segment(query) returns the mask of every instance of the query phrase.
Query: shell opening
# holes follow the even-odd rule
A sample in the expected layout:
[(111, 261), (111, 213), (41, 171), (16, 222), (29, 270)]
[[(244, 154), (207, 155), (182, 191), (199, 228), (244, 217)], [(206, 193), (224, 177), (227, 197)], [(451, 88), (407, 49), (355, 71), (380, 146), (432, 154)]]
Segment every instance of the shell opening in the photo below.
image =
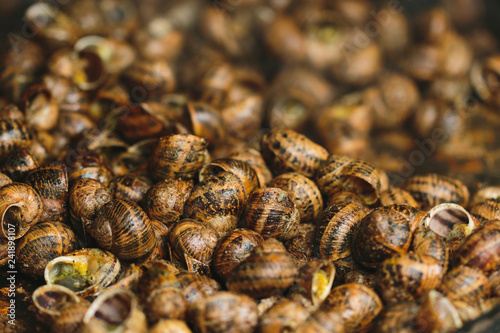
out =
[(36, 303), (42, 308), (48, 310), (56, 311), (66, 304), (72, 301), (71, 297), (66, 293), (59, 291), (51, 291), (42, 293), (36, 297)]
[(133, 309), (133, 298), (128, 293), (118, 291), (111, 294), (101, 296), (104, 297), (98, 300), (96, 299), (87, 313), (84, 321), (89, 321), (93, 319), (97, 319), (107, 326), (108, 330), (112, 331), (124, 324), (122, 323), (129, 318)]
[(312, 289), (312, 295), (313, 303), (320, 304), (330, 293), (333, 282), (335, 275), (335, 269), (333, 265), (326, 265), (315, 272), (313, 276)]
[(352, 176), (341, 176), (342, 186), (342, 190), (345, 191), (354, 193), (360, 197), (367, 205), (371, 205), (376, 203), (378, 199), (378, 194), (376, 189), (369, 183), (363, 179)]
[(438, 235), (442, 237), (447, 237), (453, 229), (455, 224), (469, 224), (470, 217), (466, 211), (464, 210), (450, 207), (450, 208), (439, 209), (438, 211), (433, 214), (431, 214), (427, 222), (427, 226)]
[(49, 274), (49, 278), (51, 283), (64, 286), (76, 292), (81, 291), (87, 288), (92, 285), (93, 275), (87, 275), (86, 270), (83, 272), (75, 266), (75, 263), (57, 262), (51, 267)]

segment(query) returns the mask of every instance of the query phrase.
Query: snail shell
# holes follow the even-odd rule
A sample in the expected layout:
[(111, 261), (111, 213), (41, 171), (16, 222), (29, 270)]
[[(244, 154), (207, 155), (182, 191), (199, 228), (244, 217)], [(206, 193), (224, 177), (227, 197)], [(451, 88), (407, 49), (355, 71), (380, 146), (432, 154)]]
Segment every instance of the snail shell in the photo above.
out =
[(404, 189), (410, 193), (417, 202), (421, 205), (422, 209), (428, 209), (443, 203), (454, 203), (463, 206), (467, 205), (469, 197), (469, 192), (466, 186), (461, 181), (449, 177), (436, 174), (429, 174), (425, 175), (412, 176), (407, 182)]
[(269, 183), (269, 187), (279, 188), (293, 194), (295, 202), (300, 214), (300, 222), (310, 222), (315, 220), (323, 209), (323, 201), (321, 193), (315, 183), (310, 179), (298, 173), (286, 173), (276, 177)]
[(170, 226), (182, 216), (184, 209), (184, 205), (189, 197), (193, 187), (193, 182), (187, 180), (166, 179), (151, 186), (145, 195), (143, 205), (145, 211), (152, 220), (156, 220), (168, 226)]
[(475, 268), (466, 266), (459, 266), (445, 273), (439, 289), (450, 301), (463, 300), (473, 302), (488, 298), (490, 295), (491, 285), (487, 277), (479, 270)]
[(12, 181), (6, 174), (5, 176), (5, 174), (0, 172), (0, 188), (13, 182)]
[(252, 250), (263, 241), (262, 236), (256, 232), (246, 229), (235, 229), (218, 242), (213, 255), (213, 266), (216, 274), (224, 280), (227, 278), (234, 268), (247, 258)]
[(424, 225), (435, 232), (437, 234), (442, 237), (453, 237), (456, 232), (451, 232), (459, 226), (455, 225), (465, 224), (463, 229), (464, 233), (464, 237), (470, 234), (473, 230), (477, 228), (479, 224), (477, 220), (472, 217), (470, 213), (461, 206), (457, 204), (449, 203), (445, 203), (435, 206), (429, 210), (420, 222), (420, 225)]
[(240, 100), (225, 107), (221, 111), (221, 116), (226, 129), (227, 134), (230, 139), (241, 140), (247, 140), (253, 137), (258, 132), (264, 116), (263, 97), (258, 94), (249, 94)]
[(69, 202), (72, 214), (73, 215), (81, 219), (84, 225), (95, 219), (98, 211), (107, 203), (112, 199), (112, 195), (109, 189), (100, 182), (96, 180), (88, 178), (81, 178), (74, 183), (69, 192)]
[(277, 174), (281, 174), (286, 172), (293, 171), (300, 173), (308, 177), (313, 177), (322, 162), (326, 160), (328, 156), (327, 150), (321, 146), (315, 143), (303, 135), (289, 129), (275, 129), (269, 135), (265, 135), (262, 140), (262, 154), (265, 160), (272, 166), (272, 170)]
[(149, 165), (152, 181), (159, 181), (168, 178), (172, 178), (189, 180), (195, 177), (199, 170), (207, 162), (207, 141), (203, 138), (187, 134), (178, 134), (160, 138), (150, 160)]
[(157, 248), (158, 254), (161, 259), (170, 260), (172, 256), (171, 252), (171, 248), (169, 242), (169, 230), (167, 226), (155, 220), (152, 220), (151, 223), (154, 233), (156, 237)]
[(52, 332), (81, 332), (83, 327), (83, 319), (87, 311), (90, 306), (90, 302), (84, 300), (77, 303), (72, 303), (68, 304), (61, 309), (58, 317), (54, 321), (51, 326)]
[(161, 320), (153, 326), (150, 328), (149, 332), (152, 333), (193, 333), (184, 321), (171, 319), (166, 319), (168, 320)]
[(315, 244), (316, 251), (319, 257), (335, 261), (347, 257), (351, 254), (351, 247), (352, 237), (355, 229), (360, 222), (368, 213), (366, 206), (355, 203), (343, 202), (329, 206), (324, 210), (316, 221)]
[(413, 301), (408, 301), (404, 302), (401, 302), (385, 305), (377, 318), (374, 320), (373, 331), (379, 333), (395, 333), (404, 332), (408, 333), (417, 331), (416, 315), (420, 309), (419, 305)]
[(414, 199), (409, 192), (397, 187), (392, 187), (387, 190), (380, 193), (380, 201), (381, 205), (386, 206), (395, 204), (413, 206), (411, 207), (419, 208), (419, 205), (415, 199)]
[(327, 309), (320, 308), (311, 314), (308, 319), (296, 328), (295, 333), (318, 333), (337, 332), (342, 333), (346, 332), (344, 319), (343, 319), (341, 314), (337, 311), (331, 311)]
[(61, 310), (68, 305), (81, 302), (84, 300), (79, 297), (71, 290), (65, 287), (58, 285), (46, 285), (39, 287), (33, 292), (32, 299), (36, 314), (38, 320), (42, 323), (52, 324), (56, 318), (60, 315)]
[(176, 84), (176, 79), (173, 70), (166, 60), (162, 59), (157, 59), (155, 60), (142, 60), (136, 61), (122, 73), (123, 77), (123, 81), (127, 87), (133, 91), (135, 87), (146, 87), (145, 92), (150, 97), (159, 97), (167, 93), (170, 93), (174, 91)]
[(286, 332), (291, 331), (295, 332), (298, 326), (302, 324), (309, 316), (310, 310), (299, 302), (288, 299), (282, 299), (275, 304), (260, 317), (259, 328), (259, 332), (263, 333)]
[(146, 298), (156, 290), (174, 286), (177, 279), (176, 275), (180, 272), (175, 266), (163, 260), (152, 260), (145, 263), (140, 266), (141, 273), (139, 277), (139, 281), (137, 285), (137, 292), (143, 304)]
[(197, 331), (202, 332), (227, 332), (231, 331), (238, 332), (252, 332), (258, 324), (258, 316), (257, 305), (253, 299), (245, 295), (222, 291), (209, 296), (192, 304), (189, 310), (189, 314), (190, 322)]
[(209, 146), (213, 147), (223, 142), (226, 134), (222, 118), (219, 111), (213, 108), (209, 105), (202, 102), (187, 102), (186, 108), (192, 127), (194, 135), (201, 137), (207, 140)]
[(71, 252), (77, 250), (77, 241), (75, 235), (69, 226), (65, 224), (57, 222), (46, 222), (38, 224), (29, 230), (23, 237), (16, 246), (16, 257), (19, 263), (19, 268), (23, 273), (39, 277), (43, 276), (46, 265), (53, 259)]
[(500, 58), (497, 54), (481, 60), (476, 60), (471, 67), (470, 78), (472, 84), (475, 90), (483, 100), (492, 105), (496, 106), (500, 106), (500, 100), (498, 96), (498, 88), (494, 82), (498, 82), (498, 77), (500, 74)]
[(411, 245), (411, 248), (414, 253), (424, 255), (428, 255), (434, 258), (443, 266), (443, 270), (446, 271), (448, 266), (449, 254), (449, 250), (445, 242), (442, 237), (441, 237), (431, 230), (421, 226), (415, 231)]
[[(71, 188), (79, 178), (89, 178), (94, 179), (98, 181), (107, 186), (112, 178), (112, 174), (106, 165), (102, 156), (97, 154), (98, 153), (90, 152), (84, 155), (80, 155), (76, 156), (75, 160), (71, 164), (71, 170), (69, 173), (69, 184)], [(71, 160), (71, 157), (67, 155), (65, 160)]]
[(185, 217), (202, 221), (203, 224), (212, 228), (216, 231), (219, 237), (223, 237), (228, 232), (235, 229), (237, 225), (239, 215), (244, 203), (245, 197), (245, 190), (243, 184), (236, 174), (231, 172), (225, 171), (204, 179), (195, 185), (185, 205), (184, 212)]
[(486, 223), (491, 220), (495, 220), (500, 219), (500, 202), (496, 200), (492, 199), (491, 200), (487, 200), (476, 204), (470, 208), (470, 213), (482, 226)]
[(299, 222), (299, 212), (296, 206), (295, 202), (291, 193), (281, 189), (267, 187), (269, 188), (259, 188), (253, 191), (248, 197), (243, 218), (246, 228), (258, 232), (265, 238), (273, 237), (282, 240), (287, 240), (296, 235)]
[(487, 223), (483, 226), (477, 229), (464, 240), (454, 255), (455, 266), (462, 265), (473, 267), (479, 269), (488, 276), (498, 270), (500, 263), (500, 220), (494, 220)]
[(317, 308), (327, 297), (330, 293), (335, 276), (335, 267), (331, 261), (323, 260), (312, 260), (300, 267), (295, 285), (290, 290), (288, 298), (299, 300), (309, 308)]
[(32, 86), (25, 91), (23, 98), (24, 109), (27, 125), (40, 131), (49, 131), (57, 125), (59, 110), (56, 100), (49, 89), (44, 84), (38, 84)]
[(272, 179), (272, 175), (265, 162), (261, 154), (258, 150), (251, 148), (248, 148), (231, 153), (228, 157), (233, 159), (242, 161), (247, 163), (255, 170), (260, 186), (264, 186), (268, 184)]
[(472, 207), (480, 203), (485, 202), (491, 200), (496, 200), (500, 198), (500, 186), (487, 186), (477, 191), (472, 197), (469, 204), (471, 208)]
[(105, 288), (113, 282), (119, 274), (121, 265), (117, 258), (109, 252), (93, 248), (85, 248), (56, 258), (50, 261), (45, 267), (44, 276), (45, 280), (48, 285), (62, 285), (74, 291), (78, 296), (85, 297), (96, 297)]
[(328, 196), (327, 200), (328, 199), (326, 207), (327, 207), (331, 206), (335, 204), (339, 204), (345, 201), (345, 202), (352, 203), (357, 203), (355, 204), (366, 206), (366, 205), (364, 201), (360, 196), (355, 193), (347, 191), (341, 191)]
[(411, 253), (405, 254), (398, 254), (391, 258), (384, 261), (378, 270), (376, 278), (378, 289), (383, 300), (387, 304), (399, 301), (412, 300), (439, 286), (443, 273), (443, 267), (432, 257), (425, 255), (419, 255)]
[(35, 158), (35, 156), (28, 147), (20, 147), (5, 156), (0, 162), (0, 171), (8, 175), (12, 179), (16, 181), (24, 181), (28, 173), (38, 167), (39, 163)]
[(180, 262), (183, 267), (187, 267), (188, 271), (195, 272), (206, 275), (210, 275), (210, 265), (215, 248), (218, 240), (216, 232), (198, 221), (190, 219), (183, 219), (177, 223), (170, 233), (170, 243), (175, 259)]
[(155, 290), (150, 294), (148, 296), (146, 300), (143, 304), (149, 323), (152, 324), (164, 319), (175, 319), (184, 320), (188, 305), (186, 300), (181, 291), (173, 287), (168, 287)]
[(139, 259), (146, 256), (152, 252), (156, 244), (156, 239), (148, 216), (137, 204), (129, 201), (115, 199), (102, 206), (97, 215), (94, 221), (89, 222), (86, 226), (87, 231), (97, 242), (102, 249), (107, 250), (114, 254), (119, 258), (128, 260)]
[(247, 259), (233, 269), (226, 281), (227, 288), (231, 291), (247, 294), (255, 298), (264, 298), (284, 291), (290, 287), (295, 281), (297, 274), (297, 269), (291, 256), (287, 253), (285, 248), (280, 242), (273, 238), (269, 238), (255, 248)]
[(12, 228), (10, 225), (15, 226), (14, 235), (15, 239), (18, 239), (24, 235), (34, 225), (41, 219), (43, 211), (43, 204), (41, 199), (37, 192), (30, 186), (26, 184), (13, 182), (0, 188), (0, 222), (2, 230), (0, 237), (7, 238)]
[(112, 330), (119, 331), (124, 333), (145, 332), (147, 329), (146, 317), (139, 307), (137, 299), (130, 291), (122, 289), (114, 289), (103, 293), (95, 299), (86, 313), (83, 320), (84, 324), (83, 333), (100, 332), (108, 332)]
[(148, 178), (143, 176), (129, 175), (123, 175), (112, 179), (109, 184), (110, 189), (116, 199), (131, 201), (138, 203), (141, 201), (148, 190), (151, 186), (151, 182)]
[(253, 168), (247, 163), (236, 159), (225, 158), (223, 159), (219, 159), (212, 161), (201, 169), (199, 178), (201, 182), (202, 181), (207, 178), (215, 175), (223, 171), (227, 171), (233, 173), (239, 178), (243, 185), (245, 190), (245, 196), (247, 196), (255, 189), (259, 187), (259, 181), (257, 177), (257, 174)]
[(413, 234), (417, 227), (423, 213), (416, 209), (410, 206), (398, 205), (383, 206), (374, 210), (363, 218), (354, 232), (351, 245), (351, 251), (356, 261), (369, 268), (374, 268), (381, 264), (384, 260), (389, 258), (398, 253), (404, 253), (408, 252)]
[(43, 221), (56, 221), (65, 222), (67, 215), (68, 187), (68, 176), (66, 166), (60, 162), (57, 162), (38, 168), (30, 172), (25, 181), (37, 191), (41, 198), (43, 203), (43, 213), (41, 219)]
[(323, 194), (329, 196), (341, 191), (353, 192), (363, 199), (366, 205), (374, 205), (379, 199), (380, 193), (383, 189), (383, 183), (380, 176), (381, 172), (372, 165), (364, 161), (356, 159), (352, 159), (346, 156), (331, 154), (324, 164), (318, 170), (316, 176), (316, 183)]
[(423, 298), (421, 302), (420, 308), (416, 316), (417, 325), (421, 330), (423, 332), (451, 332), (456, 330), (463, 326), (462, 321), (457, 310), (449, 299), (437, 291), (435, 290), (430, 290)]
[(214, 280), (206, 276), (194, 273), (188, 272), (182, 272), (177, 274), (176, 287), (179, 288), (190, 305), (199, 300), (207, 297), (216, 293), (221, 290), (221, 286)]
[(371, 289), (363, 285), (355, 283), (350, 283), (335, 287), (322, 304), (320, 308), (340, 313), (344, 321), (346, 331), (355, 331), (359, 332), (368, 331), (373, 320), (382, 309), (382, 302), (376, 293)]
[(285, 242), (285, 246), (290, 255), (292, 256), (298, 268), (313, 259), (313, 250), (315, 246), (315, 229), (313, 225), (305, 223), (301, 223), (298, 227), (297, 235)]

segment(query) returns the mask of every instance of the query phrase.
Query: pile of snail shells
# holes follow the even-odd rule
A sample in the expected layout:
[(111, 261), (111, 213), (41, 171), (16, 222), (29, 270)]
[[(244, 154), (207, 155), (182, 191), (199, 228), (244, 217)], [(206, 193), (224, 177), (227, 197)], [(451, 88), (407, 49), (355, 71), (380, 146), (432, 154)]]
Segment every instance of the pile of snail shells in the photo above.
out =
[[(395, 332), (453, 332), (500, 305), (500, 187), (485, 185), (474, 193), (460, 179), (439, 173), (415, 173), (396, 185), (371, 151), (371, 131), (386, 132), (396, 151), (407, 149), (405, 136), (396, 131), (413, 116), (417, 121), (415, 132), (425, 136), (438, 126), (448, 138), (446, 149), (462, 142), (459, 134), (468, 133), (456, 101), (476, 90), (483, 113), (498, 105), (500, 69), (497, 50), (465, 39), (452, 24), (463, 28), (469, 24), (459, 13), (438, 8), (423, 12), (417, 23), (419, 44), (411, 49), (407, 16), (385, 4), (380, 8), (368, 1), (320, 1), (305, 6), (298, 1), (241, 3), (234, 12), (225, 0), (219, 7), (194, 0), (166, 5), (157, 11), (134, 0), (73, 1), (62, 9), (42, 2), (29, 6), (24, 17), (35, 28), (36, 36), (3, 55), (5, 67), (0, 74), (0, 266), (6, 265), (14, 241), (17, 270), (40, 286), (31, 294), (38, 328), (55, 332)], [(375, 8), (393, 17), (378, 35), (346, 61), (339, 46), (355, 37), (352, 27), (364, 26)], [(280, 66), (269, 73), (263, 69), (270, 64), (250, 65), (269, 54)], [(383, 68), (383, 58), (398, 63), (398, 70)], [(473, 137), (477, 144), (492, 142), (490, 137)], [(425, 114), (414, 113), (419, 105), (426, 105)], [(463, 0), (458, 8), (476, 7)], [(487, 56), (473, 63), (473, 54)]]

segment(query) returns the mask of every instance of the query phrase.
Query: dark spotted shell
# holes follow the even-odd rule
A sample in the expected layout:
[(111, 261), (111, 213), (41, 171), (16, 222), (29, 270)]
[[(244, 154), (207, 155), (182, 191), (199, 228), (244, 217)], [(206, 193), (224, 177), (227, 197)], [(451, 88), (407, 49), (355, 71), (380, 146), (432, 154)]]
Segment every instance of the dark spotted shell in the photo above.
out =
[(260, 188), (255, 190), (249, 195), (243, 217), (246, 228), (258, 232), (265, 238), (273, 237), (282, 240), (287, 240), (291, 238), (296, 234), (299, 221), (299, 212), (292, 196), (289, 192), (276, 188), (269, 188)]
[(290, 171), (294, 171), (302, 174), (308, 177), (313, 177), (322, 162), (326, 160), (328, 156), (326, 149), (312, 141), (303, 135), (288, 129), (278, 129), (272, 131), (269, 135), (265, 135), (262, 140), (262, 154), (264, 158), (272, 168), (274, 174), (281, 174)]
[(315, 220), (323, 209), (323, 201), (321, 193), (315, 183), (310, 179), (305, 176), (298, 173), (286, 173), (276, 177), (269, 183), (269, 187), (280, 188), (293, 194), (295, 202), (300, 214), (300, 218), (301, 222), (310, 222)]
[(386, 206), (395, 204), (413, 206), (411, 207), (419, 208), (419, 205), (416, 200), (412, 197), (410, 193), (400, 188), (392, 187), (387, 190), (380, 193), (380, 204)]
[(378, 266), (385, 260), (399, 253), (403, 254), (408, 252), (413, 234), (418, 226), (423, 213), (416, 209), (410, 206), (398, 205), (383, 206), (374, 210), (363, 218), (356, 229), (352, 238), (351, 251), (355, 259), (364, 266), (373, 268)]
[(109, 184), (111, 191), (116, 199), (126, 200), (131, 201), (138, 203), (142, 200), (145, 194), (151, 186), (151, 181), (147, 177), (134, 175), (129, 174), (116, 177), (111, 180)]
[(470, 302), (474, 302), (490, 297), (491, 285), (485, 274), (481, 271), (479, 269), (461, 265), (447, 272), (444, 276), (439, 289), (450, 301), (463, 300)]

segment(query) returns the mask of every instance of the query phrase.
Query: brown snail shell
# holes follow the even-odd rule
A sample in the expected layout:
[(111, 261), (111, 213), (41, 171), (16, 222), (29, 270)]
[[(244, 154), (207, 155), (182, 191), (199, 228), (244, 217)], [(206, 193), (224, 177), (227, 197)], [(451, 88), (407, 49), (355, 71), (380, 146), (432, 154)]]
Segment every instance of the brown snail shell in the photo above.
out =
[(112, 178), (112, 174), (105, 162), (102, 156), (94, 152), (90, 152), (83, 155), (77, 155), (74, 161), (67, 154), (66, 161), (71, 160), (71, 164), (66, 163), (70, 167), (68, 172), (69, 174), (69, 182), (70, 188), (79, 178), (89, 178), (94, 179), (98, 181), (107, 186)]
[(479, 269), (488, 276), (498, 270), (500, 262), (499, 250), (500, 248), (500, 220), (494, 220), (487, 223), (483, 226), (477, 229), (464, 240), (454, 255), (455, 265), (464, 265)]
[(308, 222), (316, 220), (323, 208), (323, 201), (321, 193), (315, 183), (310, 179), (298, 173), (285, 173), (276, 177), (269, 183), (269, 187), (280, 188), (294, 194), (294, 200), (299, 211), (301, 222)]
[(167, 319), (165, 320), (161, 320), (153, 326), (150, 328), (149, 332), (152, 333), (193, 333), (184, 321), (171, 319)]
[(411, 249), (414, 253), (422, 255), (428, 255), (436, 259), (443, 267), (443, 271), (447, 271), (449, 256), (449, 250), (446, 243), (445, 243), (444, 239), (431, 230), (422, 226), (417, 228), (413, 236), (411, 245)]
[(21, 121), (4, 118), (0, 118), (0, 152), (3, 156), (3, 154), (12, 152), (21, 147), (25, 147), (29, 146), (33, 138), (28, 129), (25, 123)]
[(13, 182), (12, 181), (6, 174), (5, 176), (5, 174), (0, 172), (0, 188)]
[(394, 333), (403, 332), (408, 333), (415, 332), (417, 329), (416, 317), (420, 307), (415, 301), (407, 301), (385, 305), (377, 318), (374, 320), (373, 331), (379, 333)]
[(246, 195), (244, 185), (238, 176), (231, 172), (225, 171), (202, 180), (194, 187), (184, 207), (184, 217), (199, 220), (205, 225), (216, 231), (218, 236), (222, 237), (230, 231), (235, 229), (237, 225), (239, 215), (243, 206)]
[(61, 309), (58, 317), (54, 321), (51, 326), (52, 332), (81, 332), (83, 327), (83, 319), (87, 311), (90, 306), (90, 302), (84, 300), (77, 303), (72, 303), (68, 304)]
[(177, 274), (177, 279), (175, 282), (175, 286), (181, 290), (185, 298), (190, 305), (197, 301), (205, 298), (216, 293), (222, 289), (218, 282), (206, 276), (195, 273), (189, 272), (181, 272)]
[(404, 189), (410, 193), (423, 209), (428, 209), (442, 203), (454, 203), (463, 206), (467, 205), (469, 197), (469, 192), (466, 186), (461, 181), (449, 177), (436, 174), (429, 174), (425, 175), (412, 176), (407, 182)]
[(199, 177), (200, 181), (202, 181), (207, 178), (215, 175), (224, 171), (230, 172), (234, 174), (239, 178), (243, 185), (245, 190), (245, 196), (248, 196), (252, 191), (260, 186), (257, 174), (253, 168), (247, 163), (243, 161), (238, 160), (229, 158), (220, 159), (214, 160), (207, 164), (201, 169)]
[(334, 261), (347, 257), (351, 254), (351, 244), (354, 231), (357, 226), (360, 222), (368, 213), (368, 209), (363, 205), (355, 203), (344, 202), (330, 206), (324, 210), (316, 221), (315, 242), (316, 253), (322, 258)]
[(170, 233), (170, 244), (175, 258), (180, 262), (183, 267), (187, 267), (188, 271), (210, 276), (210, 265), (215, 248), (218, 240), (216, 232), (198, 221), (190, 219), (183, 219), (174, 226)]
[(66, 166), (60, 162), (54, 162), (54, 163), (40, 167), (30, 172), (25, 181), (37, 191), (41, 198), (43, 203), (43, 213), (41, 219), (43, 221), (65, 221), (67, 217), (68, 193), (68, 176)]
[(246, 228), (258, 232), (265, 238), (273, 237), (282, 240), (287, 240), (295, 236), (299, 222), (299, 212), (296, 206), (295, 202), (291, 193), (278, 188), (266, 187), (268, 188), (259, 188), (253, 191), (248, 197), (243, 218)]
[(470, 207), (472, 207), (480, 203), (485, 202), (491, 200), (496, 200), (500, 198), (500, 186), (487, 186), (477, 191), (472, 197), (469, 203)]
[(459, 266), (445, 273), (439, 289), (450, 301), (463, 300), (473, 302), (488, 298), (490, 295), (491, 285), (487, 277), (479, 270), (475, 268), (466, 266)]
[(341, 314), (337, 311), (331, 311), (327, 309), (320, 308), (311, 314), (308, 319), (296, 328), (295, 332), (300, 333), (318, 333), (337, 332), (342, 333), (347, 332), (345, 328), (345, 322)]
[(235, 229), (219, 241), (215, 249), (213, 256), (213, 266), (216, 274), (220, 277), (225, 280), (236, 266), (237, 266), (248, 257), (253, 249), (263, 241), (262, 236), (256, 232), (246, 229)]
[(499, 106), (500, 104), (498, 89), (495, 82), (498, 82), (498, 77), (500, 74), (500, 59), (497, 54), (484, 59), (475, 61), (471, 67), (470, 78), (472, 84), (475, 90), (484, 101), (494, 106)]
[(19, 268), (23, 273), (39, 277), (43, 276), (46, 265), (53, 259), (60, 256), (65, 255), (77, 249), (77, 241), (75, 235), (68, 225), (58, 222), (46, 222), (38, 224), (29, 230), (23, 237), (16, 246), (16, 258), (19, 263)]
[(263, 98), (260, 94), (249, 94), (238, 101), (221, 109), (221, 116), (229, 139), (240, 140), (248, 140), (258, 132), (264, 115)]
[(325, 260), (312, 260), (299, 268), (298, 275), (295, 285), (291, 287), (288, 298), (296, 299), (301, 301), (310, 308), (317, 308), (330, 294), (335, 276), (335, 267), (331, 261)]
[(209, 105), (201, 102), (188, 102), (186, 106), (187, 111), (192, 127), (194, 135), (206, 139), (209, 146), (213, 147), (224, 141), (226, 133), (222, 118), (219, 111), (213, 108)]
[(453, 230), (456, 229), (456, 225), (464, 224), (465, 225), (463, 229), (465, 233), (464, 237), (468, 235), (480, 225), (477, 220), (472, 217), (470, 213), (461, 206), (457, 204), (449, 203), (444, 203), (433, 207), (433, 208), (428, 211), (421, 221), (420, 224), (425, 226), (432, 230), (441, 237), (448, 237), (455, 236)]
[(55, 127), (57, 123), (59, 110), (57, 104), (57, 102), (48, 88), (42, 84), (32, 86), (25, 91), (23, 99), (24, 101), (24, 109), (26, 117), (27, 125), (41, 131), (46, 130), (50, 130)]
[(159, 258), (167, 260), (171, 260), (172, 255), (171, 252), (171, 248), (169, 242), (169, 231), (168, 227), (164, 224), (155, 220), (152, 220), (151, 223), (154, 233), (156, 237), (157, 248), (159, 253)]
[(196, 330), (200, 332), (252, 332), (258, 324), (258, 318), (257, 305), (253, 299), (245, 295), (221, 291), (198, 301), (192, 304), (189, 310), (189, 318), (191, 323)]
[(366, 205), (374, 205), (379, 199), (380, 193), (383, 189), (383, 183), (380, 177), (380, 171), (370, 164), (364, 161), (356, 159), (352, 159), (346, 156), (331, 154), (324, 164), (318, 170), (316, 176), (316, 183), (323, 194), (329, 196), (341, 191), (353, 192), (362, 198)]
[(381, 205), (386, 206), (395, 204), (413, 206), (411, 207), (419, 208), (419, 205), (416, 200), (412, 197), (410, 193), (400, 188), (392, 187), (387, 190), (380, 193), (380, 201)]
[(74, 183), (69, 192), (69, 201), (72, 212), (78, 217), (88, 220), (93, 220), (96, 216), (97, 212), (101, 209), (101, 207), (112, 199), (112, 195), (109, 189), (100, 182), (90, 178), (81, 178)]
[(483, 201), (474, 205), (470, 209), (470, 213), (482, 226), (486, 223), (491, 220), (495, 220), (500, 219), (500, 202), (494, 199)]
[(491, 295), (494, 297), (500, 297), (500, 271), (494, 273), (489, 276), (489, 280), (491, 288)]
[(435, 290), (430, 290), (423, 298), (421, 302), (420, 308), (416, 316), (417, 326), (422, 332), (448, 332), (455, 331), (464, 325), (457, 310), (449, 299), (437, 291)]
[(106, 332), (112, 330), (119, 331), (125, 333), (142, 332), (146, 331), (147, 327), (146, 317), (139, 307), (137, 299), (131, 292), (123, 289), (114, 289), (103, 293), (94, 300), (83, 319), (84, 325), (83, 332), (87, 333), (96, 332)]
[[(12, 236), (16, 239), (22, 237), (34, 225), (41, 219), (43, 211), (43, 204), (41, 199), (37, 192), (30, 186), (26, 184), (13, 182), (0, 188), (0, 220), (2, 231), (0, 237), (5, 238)], [(8, 230), (13, 229), (12, 232)]]
[(313, 250), (315, 246), (315, 229), (314, 225), (305, 223), (301, 223), (298, 227), (297, 235), (285, 242), (285, 246), (290, 255), (292, 256), (298, 268), (302, 266), (308, 262), (313, 259)]
[(382, 302), (378, 295), (371, 289), (363, 285), (355, 283), (351, 283), (334, 287), (321, 306), (322, 309), (339, 312), (343, 318), (346, 331), (368, 331), (374, 319), (382, 309)]
[(273, 238), (269, 238), (254, 248), (250, 256), (239, 265), (233, 269), (226, 281), (227, 288), (231, 291), (247, 294), (255, 298), (265, 298), (284, 291), (290, 287), (295, 281), (297, 274), (297, 269), (291, 256), (287, 253), (285, 248), (280, 242)]
[(193, 182), (189, 180), (166, 179), (151, 186), (145, 195), (143, 205), (144, 210), (152, 220), (156, 220), (168, 226), (170, 226), (182, 216), (184, 209), (184, 205), (189, 197), (193, 187)]
[(119, 273), (121, 265), (117, 258), (109, 252), (93, 248), (87, 248), (68, 253), (51, 260), (45, 267), (44, 276), (45, 280), (48, 285), (62, 285), (74, 291), (78, 296), (85, 297), (95, 297), (116, 279)]
[(97, 242), (102, 249), (109, 251), (121, 259), (132, 260), (147, 256), (154, 248), (156, 243), (156, 239), (148, 216), (138, 205), (132, 202), (116, 199), (104, 204), (98, 212), (94, 221), (89, 222), (86, 226), (87, 231)]
[(233, 159), (240, 160), (247, 163), (254, 169), (257, 174), (260, 186), (264, 186), (268, 184), (272, 179), (272, 175), (265, 162), (262, 156), (258, 150), (251, 148), (248, 148), (231, 153), (228, 157)]
[(355, 204), (366, 206), (366, 205), (363, 199), (358, 195), (352, 192), (346, 191), (340, 191), (342, 192), (337, 192), (329, 196), (328, 195), (328, 200), (326, 206), (327, 207), (337, 204), (343, 203), (344, 201), (350, 203), (357, 203)]
[(24, 181), (26, 177), (29, 172), (35, 169), (39, 166), (39, 162), (35, 158), (35, 156), (28, 147), (21, 147), (6, 155), (0, 162), (0, 171), (8, 175), (12, 179), (16, 181)]
[(325, 148), (313, 142), (302, 134), (288, 129), (277, 129), (272, 131), (269, 135), (265, 135), (262, 139), (262, 154), (264, 158), (272, 168), (274, 174), (281, 174), (286, 172), (293, 171), (300, 173), (308, 177), (313, 177), (320, 166), (328, 157), (328, 153)]
[(65, 287), (58, 285), (44, 285), (39, 287), (33, 292), (32, 299), (36, 314), (38, 320), (43, 323), (52, 324), (56, 318), (60, 315), (62, 309), (70, 304), (74, 304), (84, 302), (82, 298), (78, 297), (73, 291)]
[(262, 315), (260, 316), (259, 327), (259, 332), (264, 333), (282, 332), (291, 331), (296, 331), (297, 327), (303, 323), (309, 316), (310, 310), (300, 303), (300, 302), (288, 299), (282, 299), (275, 304)]
[(411, 253), (405, 254), (398, 254), (384, 261), (377, 271), (377, 283), (378, 289), (383, 300), (387, 304), (399, 301), (412, 300), (439, 286), (443, 273), (443, 267), (432, 257), (425, 255), (419, 255)]
[(164, 94), (173, 92), (176, 85), (176, 80), (172, 67), (163, 59), (157, 59), (153, 60), (142, 60), (136, 61), (122, 73), (124, 83), (134, 93), (135, 89), (135, 95), (143, 98), (147, 96), (150, 97), (158, 97)]
[(142, 176), (130, 175), (122, 175), (124, 176), (119, 176), (112, 179), (109, 184), (111, 191), (116, 199), (131, 201), (138, 203), (141, 201), (151, 185), (151, 181), (146, 177)]
[(352, 237), (351, 250), (354, 258), (365, 267), (373, 268), (378, 266), (385, 260), (399, 253), (403, 254), (408, 252), (413, 234), (417, 227), (423, 213), (411, 206), (397, 205), (379, 207), (367, 215), (361, 220)]
[(207, 143), (205, 139), (193, 135), (185, 134), (178, 134), (160, 138), (160, 139), (151, 157), (149, 167), (153, 181), (159, 181), (168, 178), (175, 178), (188, 180), (194, 178), (199, 170), (207, 162)]
[(167, 287), (155, 290), (147, 296), (145, 303), (143, 304), (149, 323), (152, 324), (156, 323), (161, 320), (168, 319), (175, 319), (184, 320), (188, 305), (186, 300), (181, 291), (173, 287)]

